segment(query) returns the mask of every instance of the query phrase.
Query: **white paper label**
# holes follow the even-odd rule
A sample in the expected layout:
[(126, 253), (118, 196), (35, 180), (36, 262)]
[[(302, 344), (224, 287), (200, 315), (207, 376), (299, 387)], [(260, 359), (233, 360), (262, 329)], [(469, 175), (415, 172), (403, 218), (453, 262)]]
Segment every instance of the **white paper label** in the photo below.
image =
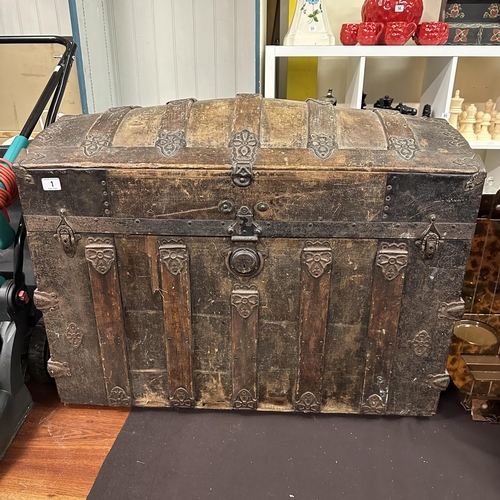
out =
[(404, 5), (400, 5), (396, 4), (395, 7), (395, 12), (404, 12)]
[(445, 119), (449, 119), (450, 117), (450, 113), (449, 113), (445, 112), (447, 113), (442, 113), (442, 118)]
[(311, 25), (308, 27), (308, 31), (310, 32), (314, 32), (317, 31), (317, 26), (313, 25)]
[(41, 179), (43, 190), (48, 191), (57, 190), (61, 190), (61, 186), (60, 179), (58, 178), (43, 178)]

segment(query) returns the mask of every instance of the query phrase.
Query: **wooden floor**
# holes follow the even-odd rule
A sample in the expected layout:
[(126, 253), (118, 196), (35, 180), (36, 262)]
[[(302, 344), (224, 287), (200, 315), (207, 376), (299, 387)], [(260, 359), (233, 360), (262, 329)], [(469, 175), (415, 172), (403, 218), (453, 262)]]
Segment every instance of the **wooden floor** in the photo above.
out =
[(59, 400), (54, 385), (29, 385), (35, 404), (24, 424), (0, 464), (0, 500), (79, 499), (86, 498), (106, 456), (129, 413), (129, 409), (116, 409), (96, 407), (64, 406)]

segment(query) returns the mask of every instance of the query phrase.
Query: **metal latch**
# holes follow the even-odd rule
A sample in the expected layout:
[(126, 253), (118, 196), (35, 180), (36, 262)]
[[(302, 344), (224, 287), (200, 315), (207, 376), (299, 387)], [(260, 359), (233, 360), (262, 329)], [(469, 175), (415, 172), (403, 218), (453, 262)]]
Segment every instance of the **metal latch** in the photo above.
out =
[(258, 237), (262, 232), (262, 228), (254, 221), (252, 210), (246, 206), (241, 206), (236, 213), (236, 221), (229, 226), (227, 230), (228, 234), (231, 235), (231, 241), (237, 241), (254, 242), (258, 241)]

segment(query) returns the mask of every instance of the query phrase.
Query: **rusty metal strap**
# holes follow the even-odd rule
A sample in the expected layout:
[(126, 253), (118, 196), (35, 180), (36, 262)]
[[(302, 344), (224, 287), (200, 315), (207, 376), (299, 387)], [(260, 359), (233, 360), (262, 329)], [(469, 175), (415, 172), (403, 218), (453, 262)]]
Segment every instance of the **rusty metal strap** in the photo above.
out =
[[(332, 238), (377, 239), (383, 238), (396, 239), (417, 239), (428, 229), (429, 223), (376, 222), (310, 221), (261, 221), (261, 238)], [(229, 237), (228, 230), (233, 221), (172, 219), (142, 219), (110, 217), (91, 217), (67, 216), (67, 221), (76, 233), (125, 234), (158, 234), (168, 236), (186, 236)], [(436, 223), (435, 226), (444, 240), (471, 240), (475, 230), (475, 224), (453, 223)], [(30, 216), (25, 217), (28, 232), (55, 232), (60, 222), (60, 216)]]

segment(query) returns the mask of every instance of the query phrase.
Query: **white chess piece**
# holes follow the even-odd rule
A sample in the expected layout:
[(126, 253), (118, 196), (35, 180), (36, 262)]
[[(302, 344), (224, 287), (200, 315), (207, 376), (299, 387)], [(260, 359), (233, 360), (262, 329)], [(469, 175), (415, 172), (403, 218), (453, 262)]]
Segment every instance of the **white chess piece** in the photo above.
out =
[(477, 136), (474, 132), (474, 125), (476, 121), (475, 117), (477, 112), (477, 108), (473, 103), (467, 107), (466, 112), (467, 116), (464, 122), (464, 126), (462, 132), (464, 138), (469, 141), (473, 141), (477, 140)]
[(491, 113), (491, 124), (488, 130), (492, 135), (495, 126), (495, 122), (498, 114), (498, 110), (493, 110)]
[(487, 113), (484, 113), (482, 118), (481, 129), (478, 135), (477, 134), (477, 139), (483, 141), (488, 141), (492, 139), (491, 135), (488, 131), (488, 129), (491, 124), (491, 114)]
[(460, 114), (459, 119), (459, 126), (458, 130), (461, 132), (462, 132), (465, 126), (465, 121), (467, 117), (467, 111), (464, 111)]
[(494, 127), (492, 135), (492, 139), (496, 141), (500, 141), (500, 113), (498, 113), (496, 118)]
[(457, 90), (454, 97), (452, 97), (450, 107), (450, 114), (449, 123), (453, 128), (458, 129), (458, 119), (462, 111), (462, 106), (465, 99), (460, 97), (460, 90)]
[(480, 111), (476, 113), (476, 115), (475, 119), (476, 119), (474, 127), (474, 131), (477, 135), (478, 134), (481, 132), (481, 125), (483, 121), (483, 117), (485, 113), (486, 112)]
[(485, 104), (485, 112), (489, 114), (491, 114), (491, 113), (495, 107), (496, 103), (491, 99), (489, 99)]

